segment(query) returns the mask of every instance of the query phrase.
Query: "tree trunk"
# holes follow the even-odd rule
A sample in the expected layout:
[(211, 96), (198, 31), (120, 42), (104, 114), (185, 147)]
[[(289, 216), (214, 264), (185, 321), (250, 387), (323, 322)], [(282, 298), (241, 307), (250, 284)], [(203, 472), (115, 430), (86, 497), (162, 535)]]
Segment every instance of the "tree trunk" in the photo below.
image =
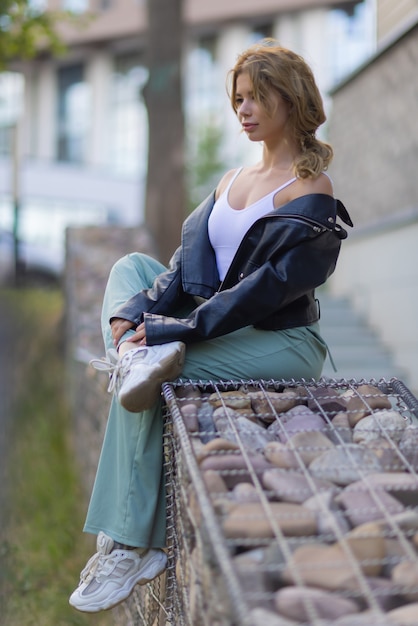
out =
[(186, 211), (186, 197), (184, 167), (184, 122), (182, 100), (182, 79), (181, 74), (182, 52), (182, 0), (148, 0), (148, 32), (147, 61), (149, 77), (144, 89), (144, 98), (148, 113), (149, 133), (148, 170), (147, 175), (145, 221), (155, 241), (157, 251), (160, 261), (166, 263), (180, 242), (181, 227)]

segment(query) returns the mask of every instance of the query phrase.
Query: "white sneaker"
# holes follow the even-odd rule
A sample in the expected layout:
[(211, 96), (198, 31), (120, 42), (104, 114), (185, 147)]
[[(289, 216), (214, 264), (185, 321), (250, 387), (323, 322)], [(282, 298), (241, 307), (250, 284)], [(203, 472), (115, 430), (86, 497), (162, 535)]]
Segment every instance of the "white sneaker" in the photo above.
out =
[(95, 368), (112, 372), (108, 392), (115, 391), (122, 406), (130, 412), (138, 412), (150, 408), (157, 399), (163, 382), (176, 379), (180, 374), (184, 363), (185, 353), (185, 344), (179, 341), (159, 345), (138, 347), (128, 351), (120, 358), (115, 350), (108, 351), (106, 359), (95, 359), (90, 362)]
[(162, 573), (166, 569), (167, 556), (162, 549), (150, 549), (141, 556), (136, 549), (117, 549), (112, 551), (115, 542), (103, 532), (100, 532), (97, 538), (97, 553), (92, 556), (81, 573), (79, 585), (70, 597), (69, 604), (80, 611), (92, 613), (112, 608), (127, 598), (132, 592), (136, 584), (142, 585), (148, 583)]

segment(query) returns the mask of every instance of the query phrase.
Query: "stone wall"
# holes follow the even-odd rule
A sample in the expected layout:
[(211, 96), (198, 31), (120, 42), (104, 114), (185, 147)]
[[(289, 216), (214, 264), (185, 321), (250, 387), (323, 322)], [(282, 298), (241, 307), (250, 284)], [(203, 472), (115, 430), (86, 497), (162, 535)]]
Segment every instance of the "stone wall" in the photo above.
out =
[(94, 370), (89, 364), (90, 359), (104, 356), (100, 319), (101, 305), (109, 271), (116, 260), (128, 252), (139, 251), (153, 255), (153, 247), (150, 238), (145, 230), (140, 228), (119, 228), (111, 226), (101, 227), (70, 228), (67, 232), (66, 250), (67, 252), (65, 282), (66, 317), (69, 401), (72, 405), (74, 449), (79, 465), (87, 502), (93, 483), (106, 423), (110, 397), (106, 392), (108, 378), (105, 373)]
[(376, 5), (377, 19), (377, 37), (379, 42), (384, 38), (391, 37), (394, 31), (407, 22), (411, 20), (411, 17), (417, 13), (417, 5), (416, 0), (379, 0), (374, 4)]
[(418, 178), (417, 173), (418, 151), (418, 84), (417, 77), (418, 55), (418, 23), (412, 29), (334, 91), (332, 111), (329, 126), (329, 139), (335, 150), (335, 158), (330, 169), (337, 196), (343, 200), (351, 214), (356, 227), (376, 221), (382, 217), (404, 212), (418, 204)]

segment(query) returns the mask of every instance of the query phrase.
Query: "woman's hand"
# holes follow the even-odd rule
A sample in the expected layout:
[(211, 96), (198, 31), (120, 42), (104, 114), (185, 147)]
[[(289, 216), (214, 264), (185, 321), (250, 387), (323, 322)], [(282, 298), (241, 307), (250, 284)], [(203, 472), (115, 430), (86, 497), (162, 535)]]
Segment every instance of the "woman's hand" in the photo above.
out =
[(145, 325), (146, 324), (142, 323), (136, 328), (134, 335), (130, 336), (127, 340), (129, 342), (136, 342), (140, 344), (141, 345), (146, 345), (146, 338)]
[[(111, 329), (114, 345), (118, 345), (119, 342), (123, 335), (130, 329), (135, 328), (135, 324), (127, 320), (120, 318), (115, 318), (110, 322)], [(142, 345), (146, 345), (145, 328), (144, 322), (140, 324), (140, 325), (136, 327), (135, 334), (129, 337), (126, 341), (133, 342), (137, 342)]]

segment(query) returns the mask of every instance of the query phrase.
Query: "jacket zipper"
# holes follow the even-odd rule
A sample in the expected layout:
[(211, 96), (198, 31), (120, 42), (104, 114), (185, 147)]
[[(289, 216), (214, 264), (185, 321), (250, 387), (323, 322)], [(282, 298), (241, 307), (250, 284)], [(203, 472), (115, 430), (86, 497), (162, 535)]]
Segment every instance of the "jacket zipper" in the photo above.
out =
[(295, 219), (296, 221), (300, 221), (305, 223), (309, 225), (313, 225), (321, 228), (321, 230), (326, 230), (330, 232), (333, 230), (335, 222), (334, 218), (330, 218), (333, 220), (333, 227), (329, 227), (318, 221), (303, 216), (291, 214), (285, 214), (283, 213), (278, 216), (267, 216), (269, 215), (264, 216), (260, 219), (271, 217), (271, 218), (276, 217), (284, 217), (290, 219)]
[[(280, 215), (271, 215), (267, 214), (256, 220), (250, 227), (244, 236), (232, 260), (230, 268), (232, 266), (235, 258), (240, 250), (241, 246), (243, 246), (248, 235), (253, 227), (260, 221), (267, 219), (278, 218), (276, 217), (282, 218), (282, 217), (295, 220), (329, 232), (333, 231), (333, 228), (328, 227), (321, 223), (309, 218), (299, 215), (281, 213)], [(218, 292), (222, 291), (223, 284), (224, 284), (229, 273), (229, 269), (228, 271), (218, 288)], [(335, 224), (335, 220), (333, 218), (333, 224)]]

